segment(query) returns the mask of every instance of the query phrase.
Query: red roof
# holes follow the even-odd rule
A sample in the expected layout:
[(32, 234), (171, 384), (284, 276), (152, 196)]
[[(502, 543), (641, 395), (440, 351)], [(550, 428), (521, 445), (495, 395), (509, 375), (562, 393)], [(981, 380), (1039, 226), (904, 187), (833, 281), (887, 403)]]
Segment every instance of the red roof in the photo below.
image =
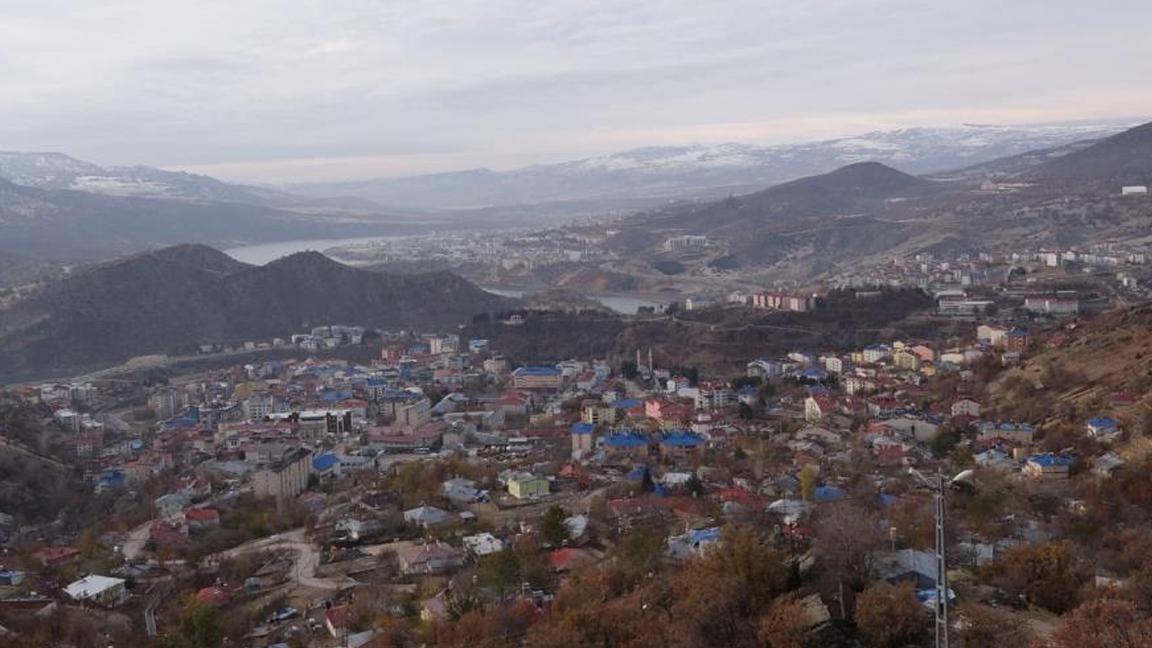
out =
[(333, 628), (338, 630), (344, 628), (347, 622), (349, 607), (345, 605), (328, 609), (325, 613), (325, 618), (328, 624)]
[(79, 550), (71, 547), (46, 547), (32, 554), (40, 563), (46, 565), (63, 562), (76, 558), (79, 554)]
[(185, 511), (184, 515), (187, 520), (198, 522), (206, 522), (218, 520), (220, 516), (217, 510), (206, 508), (193, 508)]
[(582, 550), (571, 548), (562, 548), (552, 551), (549, 555), (549, 561), (554, 570), (559, 571), (566, 571), (583, 563), (590, 561), (589, 556)]
[(231, 600), (231, 595), (224, 589), (217, 587), (205, 587), (197, 592), (196, 597), (197, 602), (218, 607), (226, 606)]

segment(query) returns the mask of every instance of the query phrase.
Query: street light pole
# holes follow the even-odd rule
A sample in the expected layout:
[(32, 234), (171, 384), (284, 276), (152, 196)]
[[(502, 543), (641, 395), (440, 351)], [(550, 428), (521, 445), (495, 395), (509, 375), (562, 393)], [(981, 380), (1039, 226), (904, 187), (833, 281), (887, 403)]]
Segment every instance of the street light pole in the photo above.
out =
[[(949, 630), (949, 592), (947, 572), (946, 545), (946, 490), (948, 483), (942, 473), (938, 472), (934, 481), (913, 468), (909, 468), (908, 472), (914, 476), (934, 493), (935, 503), (936, 537), (936, 570), (934, 612), (935, 616), (935, 648), (949, 648), (950, 643)], [(966, 471), (950, 481), (954, 482), (970, 478), (970, 471)]]
[(935, 630), (937, 648), (949, 648), (949, 599), (946, 554), (946, 534), (945, 480), (942, 474), (938, 474), (935, 491), (936, 505), (936, 569), (937, 573), (936, 584), (935, 616), (936, 622)]

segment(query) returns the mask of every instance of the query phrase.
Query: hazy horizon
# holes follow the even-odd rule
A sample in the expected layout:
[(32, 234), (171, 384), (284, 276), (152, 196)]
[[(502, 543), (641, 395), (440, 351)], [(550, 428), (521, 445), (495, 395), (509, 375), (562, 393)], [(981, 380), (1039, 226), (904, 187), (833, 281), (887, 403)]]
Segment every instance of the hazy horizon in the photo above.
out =
[(126, 0), (99, 4), (54, 0), (6, 3), (0, 10), (0, 78), (7, 92), (0, 110), (0, 150), (58, 151), (106, 165), (139, 164), (204, 173), (228, 180), (267, 183), (391, 177), (483, 167), (502, 169), (606, 154), (641, 146), (734, 141), (763, 144), (817, 140), (895, 128), (953, 126), (968, 122), (1003, 125), (1123, 119), (1152, 104), (1152, 90), (1137, 80), (1152, 75), (1152, 46), (1142, 33), (1152, 14), (1147, 3), (1119, 2), (1104, 10), (1079, 3), (968, 3), (963, 7), (927, 6), (909, 1), (829, 2), (807, 7), (781, 2), (727, 2), (721, 7), (684, 1), (653, 3), (561, 2), (544, 6), (510, 1), (297, 3), (288, 11), (271, 1), (183, 4)]

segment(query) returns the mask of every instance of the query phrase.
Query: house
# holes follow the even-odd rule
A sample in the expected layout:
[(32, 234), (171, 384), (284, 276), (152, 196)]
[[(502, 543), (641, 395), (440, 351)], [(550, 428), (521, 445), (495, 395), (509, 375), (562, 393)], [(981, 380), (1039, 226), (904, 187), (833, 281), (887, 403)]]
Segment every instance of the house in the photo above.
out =
[(459, 505), (465, 505), (473, 503), (479, 500), (482, 492), (475, 488), (475, 481), (461, 478), (455, 478), (444, 481), (441, 485), (441, 495), (453, 503)]
[(469, 536), (465, 536), (462, 540), (465, 548), (474, 555), (480, 557), (500, 552), (504, 549), (504, 542), (489, 532), (482, 533)]
[(0, 585), (5, 586), (19, 586), (23, 581), (25, 576), (24, 572), (12, 570), (2, 570), (0, 573)]
[(1093, 472), (1099, 476), (1104, 477), (1110, 477), (1125, 466), (1125, 461), (1114, 453), (1109, 452), (1095, 459), (1093, 463)]
[(666, 542), (665, 554), (674, 560), (680, 560), (697, 557), (701, 557), (712, 547), (718, 545), (721, 539), (721, 527), (708, 528), (688, 531), (682, 534), (669, 537)]
[(805, 420), (810, 423), (819, 421), (832, 414), (836, 411), (836, 403), (831, 397), (824, 395), (813, 395), (806, 398), (804, 406), (805, 408)]
[(90, 575), (68, 585), (64, 590), (69, 597), (78, 602), (90, 603), (104, 607), (116, 607), (127, 601), (126, 581), (122, 579), (98, 575)]
[(1035, 432), (1035, 427), (1027, 423), (1006, 422), (994, 423), (985, 421), (978, 424), (978, 440), (987, 441), (998, 439), (1021, 445), (1027, 445), (1032, 443)]
[(77, 549), (70, 547), (46, 547), (37, 551), (33, 554), (33, 558), (44, 567), (54, 567), (70, 563), (78, 559), (80, 553)]
[(1069, 470), (1075, 459), (1069, 456), (1047, 453), (1031, 455), (1027, 460), (1023, 469), (1023, 474), (1031, 478), (1055, 481), (1067, 480), (1069, 476)]
[(933, 422), (926, 420), (907, 417), (901, 417), (885, 421), (886, 427), (912, 437), (921, 442), (928, 442), (935, 438), (939, 432), (939, 425)]
[(195, 596), (196, 601), (200, 604), (218, 608), (225, 607), (231, 602), (232, 598), (231, 594), (226, 590), (215, 586), (211, 586), (200, 589)]
[(890, 583), (911, 582), (919, 590), (936, 587), (937, 569), (936, 554), (931, 552), (911, 549), (904, 549), (875, 557), (874, 563), (877, 575)]
[(977, 340), (982, 343), (997, 347), (1001, 346), (1008, 329), (1002, 326), (986, 324), (982, 324), (977, 327)]
[(1115, 419), (1105, 416), (1099, 416), (1089, 420), (1086, 424), (1087, 433), (1089, 437), (1103, 441), (1109, 441), (1114, 440), (1120, 436), (1121, 431), (1118, 423)]
[(416, 508), (404, 511), (403, 516), (406, 521), (417, 525), (423, 527), (435, 526), (447, 522), (449, 518), (449, 513), (435, 507), (425, 506), (421, 506)]
[(979, 417), (981, 410), (981, 404), (973, 399), (963, 398), (956, 401), (951, 405), (950, 412), (952, 417), (966, 416), (971, 418), (975, 418)]
[(210, 508), (193, 508), (185, 511), (184, 516), (190, 530), (197, 531), (218, 527), (220, 523), (220, 515), (217, 510)]
[(550, 484), (547, 479), (533, 475), (529, 473), (520, 473), (509, 478), (506, 483), (509, 494), (518, 499), (524, 499), (540, 497), (546, 495), (550, 492)]
[(460, 567), (463, 563), (463, 557), (459, 551), (442, 542), (435, 542), (426, 544), (412, 545), (400, 548), (396, 552), (401, 572), (407, 575), (432, 575), (443, 574)]
[(192, 499), (183, 493), (171, 493), (160, 496), (154, 500), (154, 505), (158, 516), (164, 518), (172, 518), (178, 515), (190, 502)]
[(569, 572), (580, 567), (594, 563), (596, 558), (588, 551), (583, 549), (568, 547), (563, 547), (551, 551), (548, 555), (548, 560), (550, 565), (555, 572), (560, 573)]
[(1013, 352), (1025, 352), (1030, 345), (1031, 339), (1027, 331), (1019, 328), (1013, 328), (1006, 333), (1003, 339), (1003, 346), (1006, 351)]

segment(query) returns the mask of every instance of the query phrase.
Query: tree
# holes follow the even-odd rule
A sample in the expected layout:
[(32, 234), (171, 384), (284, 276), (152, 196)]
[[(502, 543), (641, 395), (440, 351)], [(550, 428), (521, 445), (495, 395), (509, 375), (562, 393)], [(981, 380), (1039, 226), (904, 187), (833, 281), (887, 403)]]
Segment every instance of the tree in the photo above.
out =
[(841, 502), (836, 504), (821, 506), (820, 515), (815, 519), (813, 552), (821, 568), (821, 576), (825, 593), (839, 598), (841, 617), (848, 618), (851, 607), (849, 597), (855, 592), (862, 590), (870, 580), (874, 553), (885, 547), (885, 537), (874, 514), (850, 502)]
[(557, 505), (552, 505), (544, 514), (541, 518), (540, 527), (541, 534), (544, 540), (553, 547), (560, 547), (569, 537), (568, 529), (564, 522), (567, 517), (567, 513), (562, 508)]
[(817, 486), (817, 473), (811, 466), (805, 466), (799, 473), (800, 490), (803, 501), (812, 502), (815, 498), (815, 493)]
[(216, 608), (198, 603), (194, 603), (185, 608), (181, 615), (178, 627), (175, 633), (166, 638), (163, 644), (165, 648), (216, 648), (222, 644), (223, 636)]
[(898, 648), (913, 643), (929, 629), (929, 618), (916, 596), (915, 589), (911, 583), (903, 583), (897, 586), (882, 582), (871, 586), (862, 593), (857, 604), (856, 621), (869, 646), (875, 648)]
[(1066, 616), (1063, 623), (1046, 639), (1033, 644), (1038, 648), (1142, 648), (1152, 645), (1152, 619), (1131, 602), (1113, 599), (1101, 599), (1082, 604)]
[(1065, 612), (1077, 604), (1080, 589), (1086, 580), (1070, 544), (1063, 542), (1052, 542), (1038, 545), (1026, 544), (1011, 549), (992, 569), (999, 571), (1006, 587), (1027, 597), (1030, 602), (1057, 613)]
[(521, 583), (521, 567), (519, 558), (515, 551), (510, 547), (483, 557), (479, 561), (477, 567), (477, 577), (478, 583), (495, 591), (499, 599), (503, 600), (508, 592)]
[(632, 530), (620, 540), (613, 553), (614, 561), (613, 569), (614, 590), (618, 591), (631, 589), (647, 575), (657, 570), (663, 558), (664, 536), (660, 529), (641, 527)]
[(1021, 623), (1011, 615), (1000, 610), (977, 604), (963, 605), (957, 610), (962, 621), (959, 634), (965, 648), (998, 648), (1002, 646), (1027, 646), (1031, 638), (1031, 633), (1026, 625)]
[(758, 637), (762, 646), (766, 648), (803, 648), (810, 629), (809, 623), (806, 619), (807, 613), (803, 604), (793, 594), (776, 600), (758, 622)]

